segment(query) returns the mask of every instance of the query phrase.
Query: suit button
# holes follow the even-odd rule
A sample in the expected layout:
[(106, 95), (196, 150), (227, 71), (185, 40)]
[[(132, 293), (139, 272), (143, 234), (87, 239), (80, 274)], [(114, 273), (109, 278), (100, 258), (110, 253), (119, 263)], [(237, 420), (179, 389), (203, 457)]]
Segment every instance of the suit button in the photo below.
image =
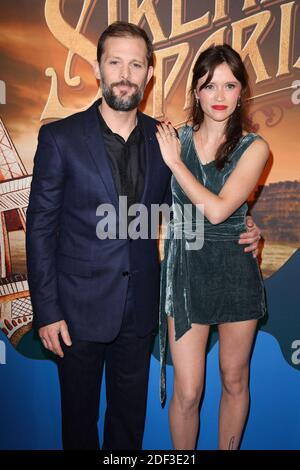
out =
[(131, 274), (127, 271), (125, 271), (121, 274), (125, 277), (126, 277), (130, 275)]

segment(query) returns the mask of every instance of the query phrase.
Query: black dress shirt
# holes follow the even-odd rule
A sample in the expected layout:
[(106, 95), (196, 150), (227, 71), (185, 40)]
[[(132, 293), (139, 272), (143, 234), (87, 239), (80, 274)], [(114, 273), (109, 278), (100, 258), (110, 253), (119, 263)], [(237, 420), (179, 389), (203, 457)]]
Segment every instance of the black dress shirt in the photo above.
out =
[(145, 155), (144, 140), (141, 127), (139, 120), (137, 125), (133, 130), (126, 141), (119, 135), (113, 132), (107, 125), (99, 110), (99, 119), (103, 134), (105, 148), (110, 161), (113, 176), (117, 192), (119, 196), (127, 196), (128, 209), (133, 204), (140, 202), (144, 190), (145, 174)]

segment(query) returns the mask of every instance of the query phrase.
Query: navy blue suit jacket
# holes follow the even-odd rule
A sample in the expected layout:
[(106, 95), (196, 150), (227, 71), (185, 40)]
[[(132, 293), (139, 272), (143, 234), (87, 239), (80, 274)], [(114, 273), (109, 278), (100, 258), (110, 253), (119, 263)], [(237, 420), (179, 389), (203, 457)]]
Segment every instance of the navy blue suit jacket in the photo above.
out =
[[(59, 121), (42, 126), (40, 130), (38, 147), (35, 157), (32, 184), (27, 216), (27, 232), (26, 239), (27, 251), (28, 277), (34, 316), (33, 324), (36, 329), (63, 319), (67, 322), (71, 336), (81, 340), (111, 342), (117, 335), (121, 325), (129, 279), (126, 273), (130, 271), (136, 306), (136, 331), (138, 336), (145, 336), (156, 327), (158, 318), (159, 288), (159, 265), (157, 239), (98, 239), (95, 228), (101, 218), (95, 214), (99, 204), (111, 204), (115, 207), (118, 220), (118, 198), (108, 157), (105, 151), (97, 110), (99, 102), (95, 102), (89, 109)], [(145, 139), (146, 170), (144, 190), (141, 201), (150, 212), (151, 204), (170, 203), (170, 172), (162, 159), (156, 137), (156, 121), (143, 113), (139, 113)]]

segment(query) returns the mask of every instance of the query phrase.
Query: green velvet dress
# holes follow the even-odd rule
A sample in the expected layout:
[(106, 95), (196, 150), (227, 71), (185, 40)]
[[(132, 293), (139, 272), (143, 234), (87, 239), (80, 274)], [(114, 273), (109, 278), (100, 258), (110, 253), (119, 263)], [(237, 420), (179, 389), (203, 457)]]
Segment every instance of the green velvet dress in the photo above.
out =
[[(204, 217), (202, 229), (196, 218), (197, 210), (181, 188), (174, 177), (172, 177), (172, 188), (174, 219), (169, 223), (164, 248), (164, 258), (161, 269), (160, 334), (161, 375), (161, 401), (165, 401), (165, 372), (167, 329), (167, 315), (174, 317), (176, 341), (192, 327), (193, 323), (210, 325), (261, 318), (266, 312), (264, 286), (257, 260), (249, 253), (245, 253), (243, 245), (238, 244), (240, 234), (247, 230), (245, 220), (248, 208), (247, 202), (239, 208), (225, 221), (214, 226)], [(230, 156), (229, 160), (221, 171), (217, 169), (214, 161), (203, 165), (198, 157), (193, 140), (193, 131), (191, 126), (184, 126), (179, 132), (182, 149), (182, 158), (188, 168), (205, 187), (215, 194), (219, 193), (244, 152), (252, 142), (260, 137), (252, 132), (242, 138)], [(193, 236), (199, 232), (198, 242)]]

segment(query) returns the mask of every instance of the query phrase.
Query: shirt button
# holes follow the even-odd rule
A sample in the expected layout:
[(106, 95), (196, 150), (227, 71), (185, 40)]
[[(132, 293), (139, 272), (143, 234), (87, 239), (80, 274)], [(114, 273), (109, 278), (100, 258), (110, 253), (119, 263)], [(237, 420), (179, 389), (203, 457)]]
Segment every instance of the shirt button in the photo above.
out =
[(122, 274), (124, 277), (129, 276), (130, 273), (128, 271), (124, 271)]

